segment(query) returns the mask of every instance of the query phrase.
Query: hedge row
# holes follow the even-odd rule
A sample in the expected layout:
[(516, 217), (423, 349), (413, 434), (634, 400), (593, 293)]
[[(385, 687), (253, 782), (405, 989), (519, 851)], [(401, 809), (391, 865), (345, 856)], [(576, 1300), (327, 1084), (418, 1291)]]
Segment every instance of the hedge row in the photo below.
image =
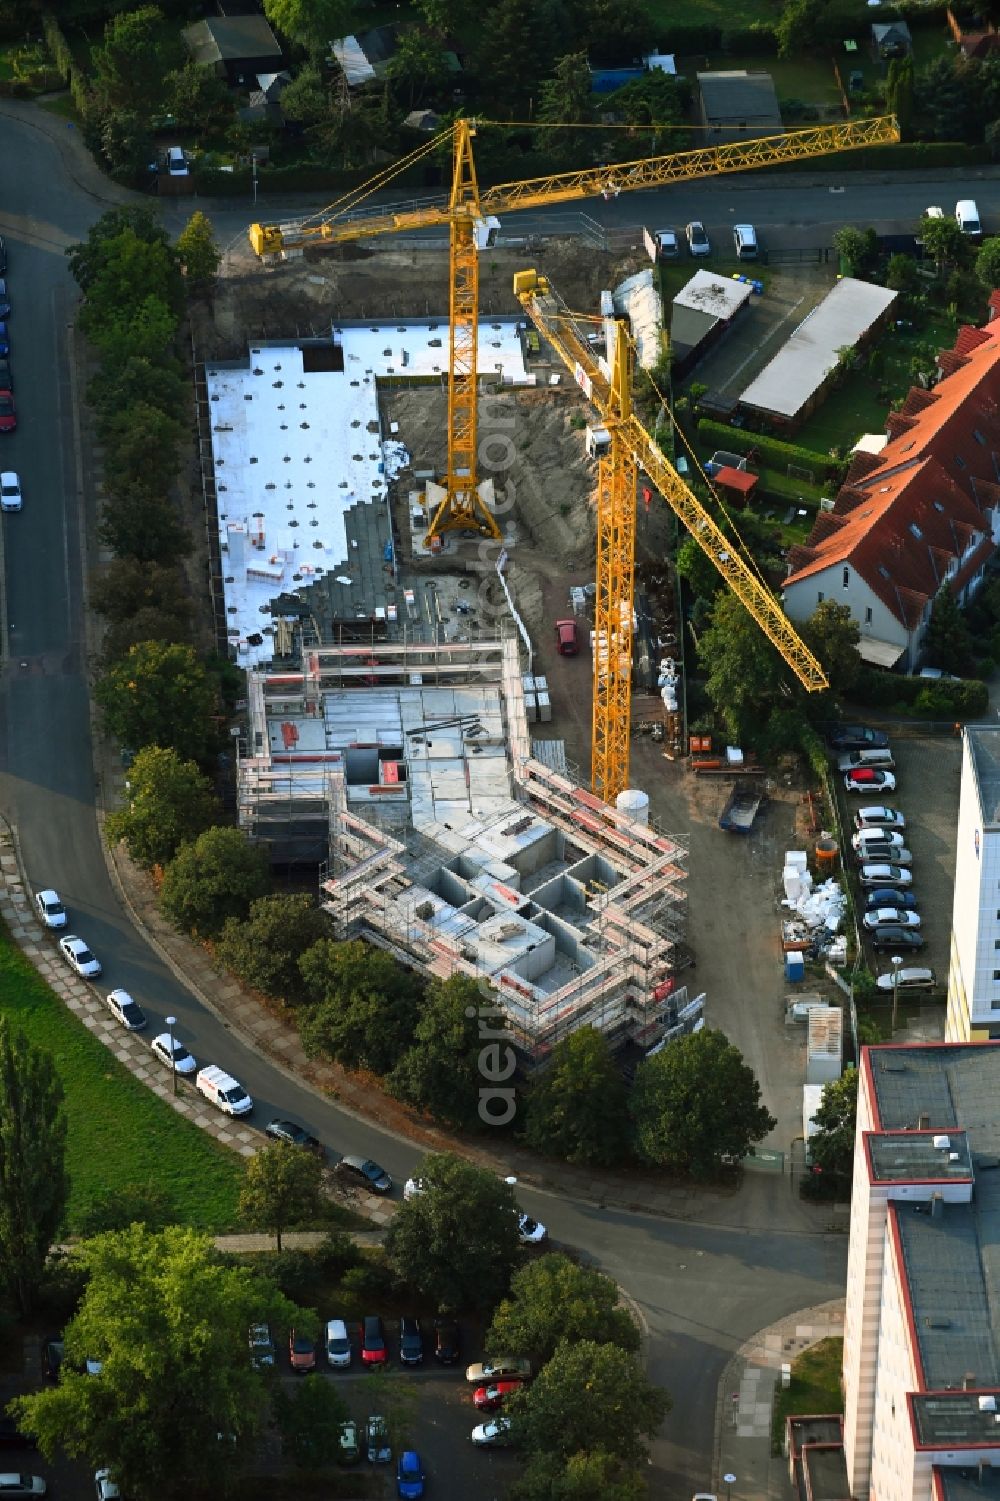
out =
[(988, 709), (989, 696), (986, 684), (978, 680), (971, 679), (954, 682), (944, 679), (929, 680), (918, 676), (901, 676), (867, 668), (862, 670), (851, 692), (852, 699), (867, 707), (886, 708), (903, 707), (917, 714), (932, 718), (962, 720), (979, 717)]
[(701, 418), (698, 423), (699, 436), (726, 450), (746, 455), (754, 451), (762, 463), (781, 467), (791, 463), (803, 467), (809, 467), (826, 477), (838, 467), (832, 464), (829, 456), (765, 435), (747, 432), (707, 418)]
[[(659, 39), (661, 48), (684, 57), (720, 50), (736, 53), (776, 53), (779, 40), (773, 27), (764, 23), (728, 28), (713, 24), (673, 25), (668, 24)], [(822, 12), (819, 24), (821, 38), (832, 42), (866, 33), (871, 21), (870, 11), (863, 0), (829, 0)], [(909, 17), (921, 23), (943, 20), (948, 0), (935, 0), (925, 4), (918, 0), (901, 0), (899, 4), (886, 6), (879, 14), (882, 21)]]
[(912, 169), (949, 169), (987, 164), (992, 160), (990, 149), (985, 144), (972, 145), (942, 142), (911, 142), (902, 144), (873, 146), (825, 155), (808, 163), (792, 162), (767, 169), (774, 172), (833, 171), (898, 171)]
[(45, 11), (42, 16), (42, 28), (46, 44), (54, 60), (56, 70), (69, 87), (74, 104), (81, 117), (86, 116), (90, 102), (90, 92), (85, 74), (76, 65), (71, 50), (57, 19), (51, 12)]
[[(351, 171), (310, 164), (299, 164), (287, 166), (265, 166), (257, 168), (257, 190), (262, 193), (306, 191), (354, 187), (364, 181), (370, 174), (369, 169)], [(214, 168), (195, 168), (197, 189), (201, 195), (223, 197), (251, 195), (253, 180), (251, 168), (242, 168), (229, 172)]]

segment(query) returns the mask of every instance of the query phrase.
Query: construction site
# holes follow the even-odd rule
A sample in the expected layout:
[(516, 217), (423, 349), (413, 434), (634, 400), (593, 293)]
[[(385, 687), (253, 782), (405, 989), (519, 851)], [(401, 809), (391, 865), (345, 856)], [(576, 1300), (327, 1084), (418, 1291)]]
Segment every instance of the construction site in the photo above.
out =
[[(239, 824), (281, 864), (319, 869), (321, 897), (338, 937), (365, 937), (430, 977), (469, 973), (505, 1012), (526, 1069), (543, 1063), (555, 1042), (583, 1024), (643, 1053), (703, 1024), (704, 999), (684, 987), (686, 842), (655, 827), (646, 794), (629, 785), (629, 742), (639, 716), (671, 757), (684, 750), (679, 629), (667, 564), (637, 569), (637, 557), (666, 558), (677, 519), (688, 528), (806, 687), (824, 687), (822, 671), (765, 589), (631, 411), (632, 362), (654, 365), (662, 349), (653, 279), (634, 256), (588, 269), (591, 313), (573, 313), (547, 277), (517, 269), (501, 306), (480, 307), (478, 256), (496, 230), (475, 185), (468, 126), (457, 123), (452, 202), (423, 212), (450, 228), (449, 273), (440, 305), (402, 305), (398, 281), (377, 310), (341, 299), (294, 336), (272, 325), (240, 355), (226, 336), (224, 295), (199, 386), (203, 485), (217, 528), (211, 563), (223, 636), (248, 677), (247, 730), (238, 747)], [(397, 232), (403, 215), (366, 213), (251, 229), (272, 290), (287, 272), (299, 289), (325, 283), (304, 253)], [(580, 687), (554, 706), (579, 718), (591, 704), (589, 778), (575, 766), (553, 728), (553, 697), (538, 651), (560, 618)], [(861, 127), (821, 127), (812, 150), (862, 143)], [(721, 148), (777, 159), (794, 136)], [(347, 292), (351, 262), (333, 273)]]

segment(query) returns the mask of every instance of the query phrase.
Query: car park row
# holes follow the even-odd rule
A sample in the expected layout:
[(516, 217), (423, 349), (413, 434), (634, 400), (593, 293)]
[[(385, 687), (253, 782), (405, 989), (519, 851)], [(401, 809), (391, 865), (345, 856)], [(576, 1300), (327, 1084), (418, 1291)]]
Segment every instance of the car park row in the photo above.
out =
[[(854, 814), (851, 844), (861, 896), (861, 931), (876, 953), (891, 955), (894, 971), (877, 976), (876, 985), (879, 990), (931, 988), (936, 983), (932, 970), (901, 969), (901, 956), (921, 950), (926, 942), (922, 920), (913, 890), (913, 856), (906, 844), (906, 819), (902, 811), (886, 803), (862, 803)], [(827, 736), (831, 751), (836, 753), (846, 795), (862, 797), (895, 793), (896, 787), (895, 764), (886, 733), (867, 726), (845, 724), (834, 727)]]

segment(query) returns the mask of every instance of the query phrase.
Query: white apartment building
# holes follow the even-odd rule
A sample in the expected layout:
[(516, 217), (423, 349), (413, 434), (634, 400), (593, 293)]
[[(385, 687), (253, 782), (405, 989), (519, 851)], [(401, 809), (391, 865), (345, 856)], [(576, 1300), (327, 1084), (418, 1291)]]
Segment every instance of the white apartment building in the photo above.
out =
[[(857, 1501), (982, 1501), (983, 1496), (1000, 1497), (1000, 1096), (1000, 1045), (989, 1043), (882, 1046), (863, 1049), (860, 1077), (845, 1320), (843, 1437), (848, 1494)], [(808, 1471), (808, 1446), (801, 1450)]]
[(946, 1040), (958, 1042), (1000, 1038), (1000, 725), (968, 726), (964, 732), (948, 992)]

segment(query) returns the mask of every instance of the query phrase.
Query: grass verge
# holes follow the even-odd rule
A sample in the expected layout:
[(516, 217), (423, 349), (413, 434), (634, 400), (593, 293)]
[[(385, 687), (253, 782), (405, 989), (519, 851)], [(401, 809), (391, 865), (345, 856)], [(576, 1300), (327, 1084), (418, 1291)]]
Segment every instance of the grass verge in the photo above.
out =
[(237, 1200), (243, 1175), (241, 1159), (178, 1114), (131, 1075), (65, 1006), (5, 935), (0, 933), (0, 1013), (35, 1045), (51, 1053), (63, 1084), (68, 1125), (67, 1166), (72, 1185), (67, 1215), (68, 1228), (73, 1231), (96, 1193), (156, 1181), (169, 1196), (177, 1222), (216, 1231), (238, 1228)]
[(79, 123), (79, 115), (69, 91), (52, 97), (38, 101), (39, 107), (48, 112), (73, 123)]
[(808, 1348), (792, 1364), (791, 1380), (788, 1389), (776, 1388), (772, 1416), (772, 1453), (780, 1455), (786, 1418), (791, 1415), (830, 1414), (843, 1412), (843, 1399), (840, 1387), (843, 1347), (843, 1338), (829, 1337)]

